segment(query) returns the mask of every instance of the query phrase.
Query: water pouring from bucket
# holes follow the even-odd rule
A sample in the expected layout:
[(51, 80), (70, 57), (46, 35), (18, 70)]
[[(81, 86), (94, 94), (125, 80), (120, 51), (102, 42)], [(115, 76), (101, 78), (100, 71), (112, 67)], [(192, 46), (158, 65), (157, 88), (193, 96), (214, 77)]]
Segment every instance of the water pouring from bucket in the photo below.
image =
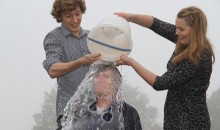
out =
[(129, 24), (124, 18), (117, 16), (110, 16), (101, 20), (101, 21), (97, 26), (92, 29), (88, 36), (87, 42), (88, 44), (88, 49), (89, 49), (91, 53), (101, 53), (101, 57), (100, 58), (105, 61), (113, 62), (118, 60), (120, 59), (120, 55), (125, 54), (123, 55), (127, 56), (131, 53), (133, 45), (132, 42), (131, 37), (131, 33)]
[(62, 126), (62, 130), (123, 130), (124, 126), (124, 118), (122, 110), (124, 110), (124, 100), (121, 93), (122, 81), (122, 77), (119, 71), (116, 67), (112, 62), (101, 61), (97, 61), (92, 64), (91, 65), (90, 69), (85, 78), (80, 85), (76, 92), (71, 98), (68, 102), (65, 108), (64, 113), (64, 117), (61, 121)]

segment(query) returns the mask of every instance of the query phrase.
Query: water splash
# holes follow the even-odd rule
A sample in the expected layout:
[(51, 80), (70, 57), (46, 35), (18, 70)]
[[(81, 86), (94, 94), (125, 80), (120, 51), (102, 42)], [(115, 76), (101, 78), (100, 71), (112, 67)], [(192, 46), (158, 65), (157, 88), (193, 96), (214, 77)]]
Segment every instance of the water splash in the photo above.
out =
[[(112, 62), (98, 61), (92, 64), (89, 71), (84, 79), (78, 88), (75, 94), (71, 98), (67, 104), (64, 111), (64, 117), (61, 122), (62, 122), (63, 130), (102, 130), (106, 129), (123, 130), (124, 128), (124, 121), (123, 117), (122, 108), (124, 100), (122, 99), (121, 90), (121, 85), (122, 79), (120, 74), (115, 65)], [(114, 73), (110, 74), (106, 70), (110, 70)], [(108, 86), (105, 84), (111, 84), (109, 88), (105, 88)], [(106, 73), (101, 73), (104, 71)], [(111, 89), (111, 87), (114, 88), (115, 89)]]

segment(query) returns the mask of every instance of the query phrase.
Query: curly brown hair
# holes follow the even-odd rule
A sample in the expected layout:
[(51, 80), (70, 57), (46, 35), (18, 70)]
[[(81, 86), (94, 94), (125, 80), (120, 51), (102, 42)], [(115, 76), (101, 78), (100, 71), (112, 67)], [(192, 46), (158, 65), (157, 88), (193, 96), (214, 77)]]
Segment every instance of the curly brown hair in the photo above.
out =
[(85, 0), (55, 0), (53, 4), (53, 9), (52, 7), (51, 15), (55, 18), (58, 23), (63, 21), (60, 20), (62, 13), (66, 13), (72, 11), (76, 9), (76, 7), (79, 7), (82, 13), (84, 14), (86, 10)]

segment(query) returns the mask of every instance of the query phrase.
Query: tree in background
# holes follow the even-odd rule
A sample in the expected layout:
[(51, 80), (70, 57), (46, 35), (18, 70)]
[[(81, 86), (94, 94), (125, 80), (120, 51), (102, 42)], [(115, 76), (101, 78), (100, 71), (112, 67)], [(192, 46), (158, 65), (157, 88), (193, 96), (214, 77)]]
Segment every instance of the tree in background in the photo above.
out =
[(162, 130), (162, 127), (158, 124), (156, 120), (158, 117), (158, 115), (157, 108), (153, 107), (149, 105), (149, 102), (147, 94), (142, 94), (142, 93), (138, 91), (138, 87), (135, 87), (135, 88), (128, 85), (124, 85), (124, 87), (122, 88), (124, 99), (125, 97), (126, 102), (133, 106), (135, 108), (136, 108), (139, 114), (141, 122), (142, 128), (144, 130)]
[(36, 124), (36, 125), (33, 126), (32, 130), (55, 130), (57, 128), (56, 119), (56, 89), (54, 88), (52, 89), (51, 89), (50, 93), (46, 92), (43, 94), (45, 94), (44, 97), (44, 101), (42, 105), (42, 109), (40, 113), (35, 114), (33, 117)]
[(208, 102), (208, 106), (211, 122), (211, 130), (220, 130), (220, 122), (219, 124), (220, 118), (220, 87), (219, 89), (212, 93), (211, 97), (209, 98), (207, 104)]
[[(142, 94), (137, 90), (139, 89), (131, 87), (127, 85), (126, 86), (124, 90), (123, 88), (123, 95), (127, 102), (137, 109), (138, 112), (141, 120), (142, 128), (144, 130), (160, 130), (162, 129), (158, 124), (156, 121), (158, 115), (157, 110), (155, 107), (148, 106), (149, 102), (148, 98), (146, 94)], [(56, 89), (54, 88), (49, 92), (51, 93), (45, 92), (44, 100), (45, 99), (42, 105), (42, 109), (40, 113), (38, 113), (33, 116), (35, 121), (36, 125), (33, 126), (32, 130), (54, 130), (57, 128), (56, 121), (56, 101), (55, 103), (56, 97)]]

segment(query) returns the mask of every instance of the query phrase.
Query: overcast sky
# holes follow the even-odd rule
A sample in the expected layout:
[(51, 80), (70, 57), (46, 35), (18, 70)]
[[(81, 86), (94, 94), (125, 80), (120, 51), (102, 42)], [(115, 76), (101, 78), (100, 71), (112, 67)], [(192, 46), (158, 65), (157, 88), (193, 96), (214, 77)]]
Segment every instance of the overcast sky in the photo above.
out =
[[(34, 124), (33, 115), (41, 110), (41, 104), (44, 100), (44, 92), (49, 90), (54, 87), (56, 83), (55, 79), (51, 80), (42, 66), (42, 62), (45, 57), (45, 53), (43, 49), (43, 39), (47, 33), (59, 25), (52, 17), (50, 13), (53, 4), (53, 0), (0, 0), (0, 73), (0, 130), (30, 130)], [(220, 31), (220, 15), (217, 14), (220, 12), (220, 0), (187, 0), (183, 1), (169, 0), (112, 0), (86, 0), (87, 8), (86, 14), (83, 15), (82, 28), (90, 30), (100, 22), (104, 17), (112, 15), (114, 12), (118, 11), (149, 14), (166, 21), (173, 23), (175, 23), (176, 14), (183, 7), (194, 5), (199, 7), (206, 13), (208, 20), (208, 37), (215, 47), (216, 61), (213, 67), (213, 72), (211, 78), (210, 86), (208, 90), (208, 97), (216, 90), (219, 88), (220, 84), (218, 77), (220, 77), (220, 64), (219, 60), (220, 56), (220, 41), (219, 37)], [(130, 23), (132, 39), (133, 41), (133, 49), (130, 56), (134, 58), (149, 69), (161, 76), (166, 70), (166, 65), (172, 53), (175, 46), (167, 40), (160, 37), (149, 30), (131, 23)], [(160, 92), (155, 91), (129, 67), (120, 67), (120, 70), (128, 83), (135, 87), (138, 87), (142, 93), (147, 93), (151, 104), (152, 105), (157, 107), (160, 115), (160, 120), (162, 123), (163, 115), (163, 107), (166, 95), (166, 91)]]

